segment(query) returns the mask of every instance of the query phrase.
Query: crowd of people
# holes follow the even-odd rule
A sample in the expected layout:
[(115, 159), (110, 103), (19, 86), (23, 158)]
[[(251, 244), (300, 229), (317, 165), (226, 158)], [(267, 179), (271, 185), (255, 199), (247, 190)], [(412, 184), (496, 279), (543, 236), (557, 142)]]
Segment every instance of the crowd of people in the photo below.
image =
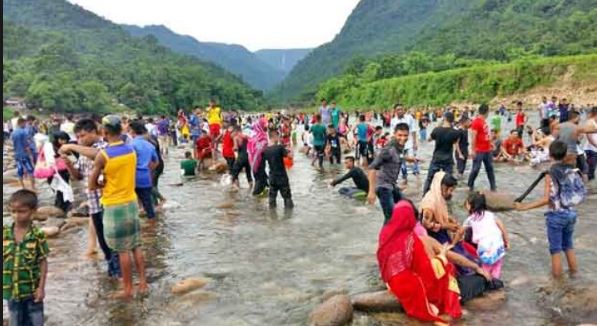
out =
[[(494, 212), (488, 210), (484, 193), (476, 191), (475, 184), (482, 164), (486, 170), (490, 191), (497, 191), (494, 162), (519, 163), (526, 160), (533, 166), (552, 163), (545, 174), (545, 195), (535, 202), (515, 205), (520, 211), (547, 205), (547, 232), (554, 276), (562, 275), (561, 252), (565, 253), (571, 272), (577, 271), (572, 238), (577, 215), (575, 208), (584, 199), (586, 182), (595, 178), (597, 159), (597, 107), (576, 109), (564, 99), (544, 100), (538, 109), (540, 124), (534, 129), (522, 102), (515, 103), (514, 126), (506, 133), (501, 128), (510, 123), (512, 113), (503, 105), (490, 117), (490, 107), (482, 103), (478, 108), (408, 109), (400, 104), (382, 112), (344, 112), (333, 102), (322, 101), (316, 113), (281, 113), (243, 114), (234, 111), (224, 112), (213, 99), (206, 108), (178, 112), (175, 117), (78, 116), (52, 117), (44, 121), (15, 112), (14, 118), (5, 122), (3, 141), (11, 140), (21, 189), (11, 195), (8, 204), (15, 223), (4, 226), (3, 298), (8, 301), (12, 320), (18, 325), (43, 323), (43, 301), (49, 248), (42, 231), (31, 223), (38, 204), (36, 180), (46, 180), (55, 194), (55, 206), (66, 212), (73, 209), (74, 197), (71, 185), (73, 180), (83, 181), (90, 219), (88, 254), (93, 253), (98, 242), (105, 258), (108, 276), (122, 280), (122, 291), (114, 296), (127, 300), (148, 291), (140, 233), (139, 215), (145, 215), (150, 225), (154, 224), (166, 200), (157, 187), (165, 168), (164, 161), (173, 147), (187, 148), (180, 163), (180, 174), (183, 181), (207, 170), (226, 170), (233, 191), (240, 191), (243, 170), (253, 196), (268, 196), (269, 207), (275, 210), (279, 192), (287, 210), (294, 207), (288, 171), (293, 166), (295, 147), (310, 159), (313, 166), (323, 171), (325, 164), (338, 165), (343, 161), (347, 173), (329, 182), (332, 187), (351, 179), (355, 185), (338, 189), (341, 195), (379, 203), (383, 216), (377, 255), (382, 279), (410, 316), (424, 321), (445, 322), (445, 314), (455, 319), (461, 316), (461, 304), (486, 291), (503, 287), (500, 277), (505, 255), (510, 246), (507, 228)], [(469, 158), (473, 162), (466, 181), (470, 192), (465, 205), (469, 215), (462, 224), (447, 208), (458, 181), (463, 179)], [(428, 168), (418, 209), (413, 202), (420, 199), (405, 197), (402, 190), (408, 183), (408, 174), (417, 175), (428, 161)], [(431, 141), (435, 143), (431, 158), (420, 158), (420, 145)], [(139, 276), (139, 284), (134, 288), (132, 281), (133, 263)]]

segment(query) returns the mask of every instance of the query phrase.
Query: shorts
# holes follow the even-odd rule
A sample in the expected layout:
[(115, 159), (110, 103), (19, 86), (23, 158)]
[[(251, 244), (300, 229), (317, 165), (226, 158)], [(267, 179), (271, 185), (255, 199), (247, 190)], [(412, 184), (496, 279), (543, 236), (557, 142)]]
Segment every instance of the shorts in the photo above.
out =
[(220, 134), (220, 124), (209, 124), (209, 132), (212, 139), (218, 137)]
[(140, 228), (138, 213), (138, 208), (137, 201), (135, 200), (130, 202), (118, 205), (106, 206), (104, 208), (104, 215), (103, 219), (104, 227), (104, 234), (108, 247), (117, 252), (131, 251), (141, 245)]
[(25, 173), (32, 177), (34, 169), (34, 168), (32, 163), (29, 157), (26, 157), (22, 158), (15, 158), (17, 169), (17, 174), (19, 178), (23, 177)]
[(10, 320), (9, 325), (23, 325), (40, 326), (44, 324), (44, 307), (43, 302), (34, 302), (33, 296), (27, 299), (19, 300), (13, 300), (15, 299), (8, 300), (8, 305)]
[(561, 211), (550, 211), (545, 213), (547, 230), (547, 235), (549, 243), (549, 250), (552, 255), (556, 254), (562, 251), (573, 249), (573, 240), (572, 238), (577, 215), (576, 211), (566, 210)]

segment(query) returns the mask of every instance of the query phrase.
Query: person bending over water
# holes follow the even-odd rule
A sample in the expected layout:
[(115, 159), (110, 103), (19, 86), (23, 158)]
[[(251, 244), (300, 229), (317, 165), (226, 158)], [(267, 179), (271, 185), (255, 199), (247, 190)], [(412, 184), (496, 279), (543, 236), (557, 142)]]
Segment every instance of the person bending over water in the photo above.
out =
[(350, 178), (352, 179), (356, 187), (343, 187), (339, 189), (339, 194), (350, 197), (356, 193), (360, 191), (367, 193), (369, 190), (369, 182), (366, 175), (361, 168), (355, 166), (355, 158), (352, 156), (346, 156), (344, 162), (345, 168), (349, 170), (345, 175), (332, 181), (330, 184), (333, 187), (341, 183)]

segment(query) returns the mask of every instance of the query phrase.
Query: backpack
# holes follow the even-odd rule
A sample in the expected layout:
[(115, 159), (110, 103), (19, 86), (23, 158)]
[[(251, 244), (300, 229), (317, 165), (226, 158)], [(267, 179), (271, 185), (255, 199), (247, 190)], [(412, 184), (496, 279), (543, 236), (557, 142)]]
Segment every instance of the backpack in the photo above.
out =
[(561, 166), (550, 169), (550, 174), (558, 196), (560, 204), (563, 208), (569, 208), (578, 205), (584, 201), (587, 195), (587, 191), (578, 168), (564, 167)]

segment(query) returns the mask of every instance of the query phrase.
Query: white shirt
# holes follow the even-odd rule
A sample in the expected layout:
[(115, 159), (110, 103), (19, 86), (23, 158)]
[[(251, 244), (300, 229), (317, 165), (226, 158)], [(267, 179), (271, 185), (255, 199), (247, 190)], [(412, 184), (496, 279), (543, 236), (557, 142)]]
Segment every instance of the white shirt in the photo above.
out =
[(413, 116), (407, 113), (403, 117), (399, 119), (399, 118), (395, 116), (392, 118), (390, 123), (392, 132), (394, 130), (395, 130), (396, 125), (400, 123), (406, 123), (409, 127), (409, 137), (407, 142), (405, 145), (405, 149), (409, 149), (413, 148), (413, 137), (412, 133), (414, 132), (418, 132), (418, 125), (416, 121), (413, 117)]
[(74, 128), (75, 124), (73, 122), (66, 120), (68, 121), (63, 122), (60, 127), (60, 130), (66, 133), (70, 136), (71, 141), (77, 139), (74, 132)]
[[(586, 150), (590, 150), (596, 152), (597, 152), (597, 146), (592, 145), (589, 141), (590, 138), (594, 143), (597, 143), (597, 133), (589, 133), (591, 134), (586, 134), (587, 140), (587, 142), (584, 148)], [(590, 122), (591, 123), (595, 126), (597, 125), (597, 122), (596, 121), (591, 119)]]

